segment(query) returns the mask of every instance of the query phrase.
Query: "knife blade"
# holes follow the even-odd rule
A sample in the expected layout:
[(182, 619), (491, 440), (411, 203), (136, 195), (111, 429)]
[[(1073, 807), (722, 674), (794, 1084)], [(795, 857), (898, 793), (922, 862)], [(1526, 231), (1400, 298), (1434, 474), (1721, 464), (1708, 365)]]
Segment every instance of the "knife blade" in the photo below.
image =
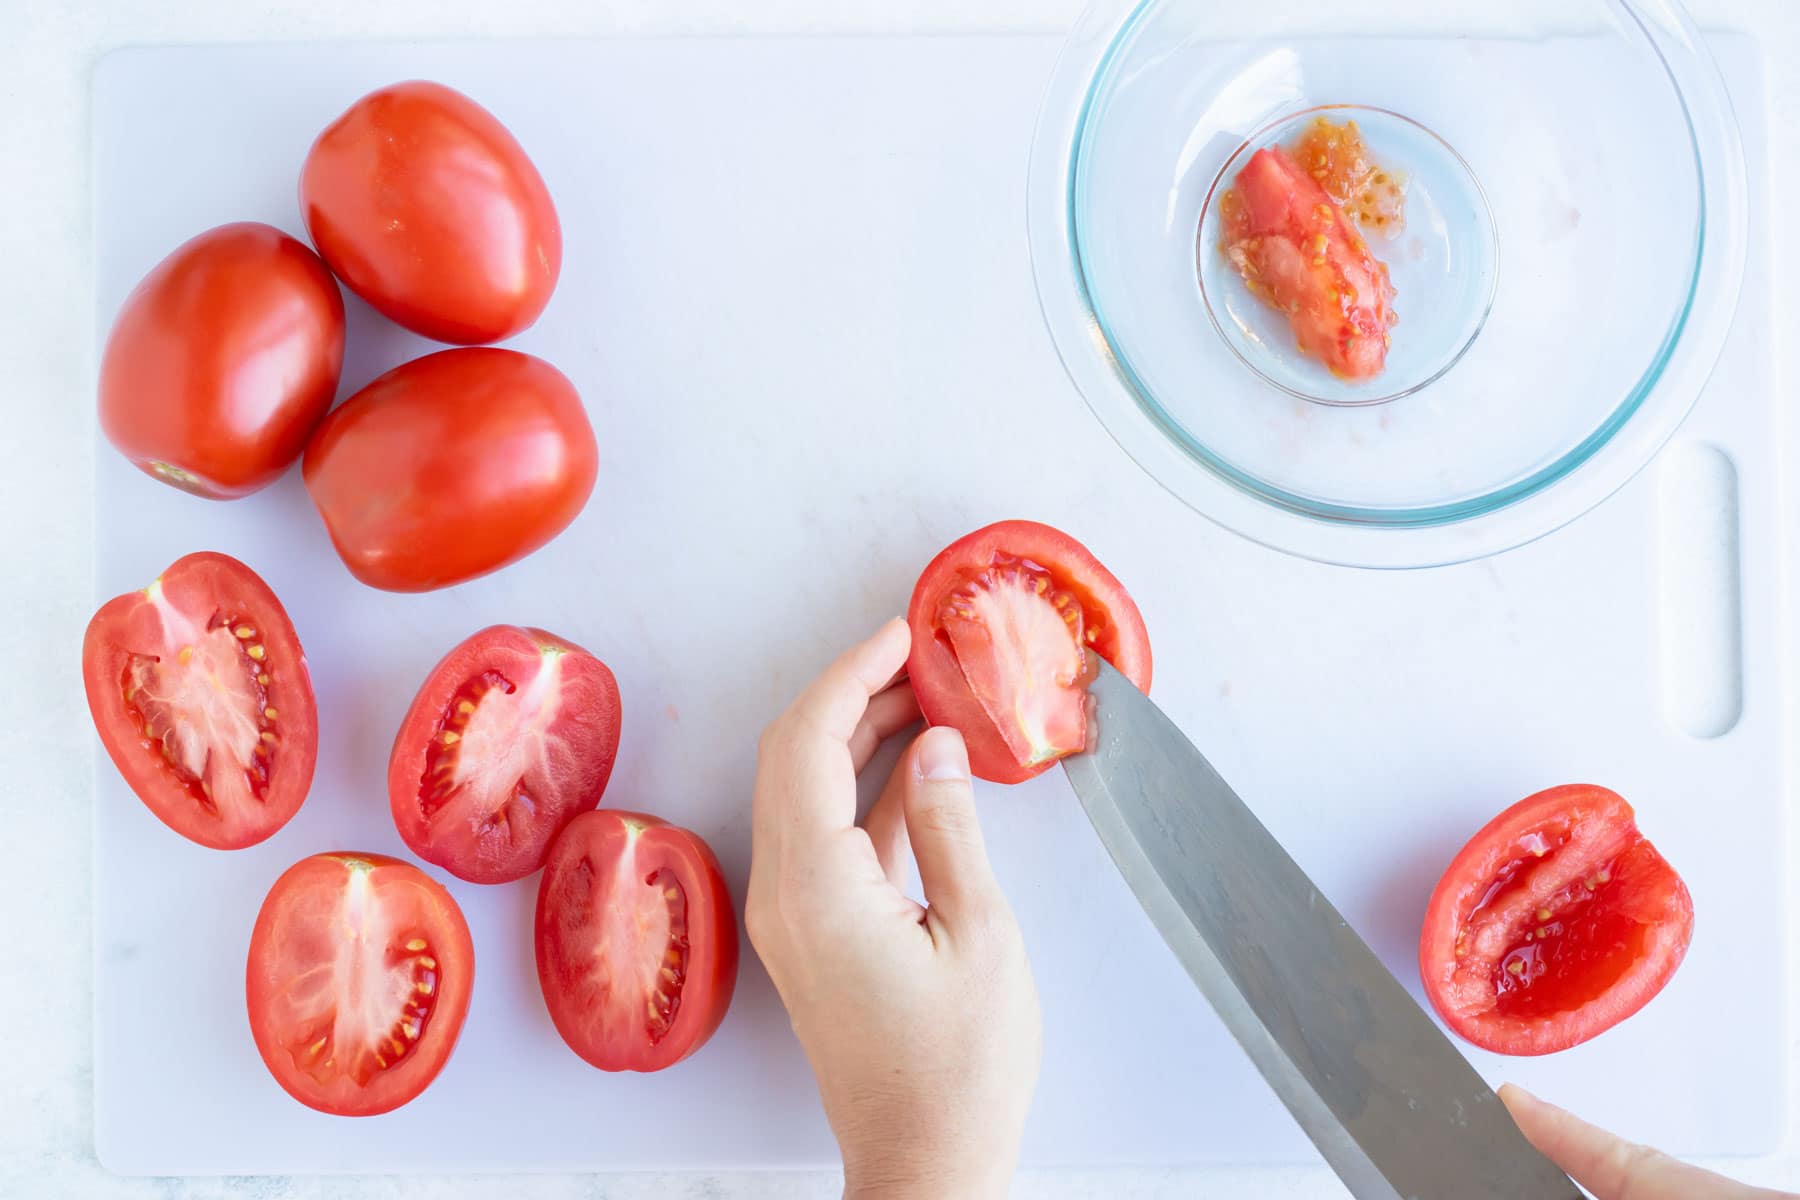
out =
[(1093, 727), (1088, 749), (1062, 763), (1095, 829), (1151, 920), (1225, 1024), (1357, 1200), (1582, 1200), (1583, 1192), (1523, 1138), (1495, 1094), (1178, 727), (1118, 671), (1103, 661), (1091, 687)]

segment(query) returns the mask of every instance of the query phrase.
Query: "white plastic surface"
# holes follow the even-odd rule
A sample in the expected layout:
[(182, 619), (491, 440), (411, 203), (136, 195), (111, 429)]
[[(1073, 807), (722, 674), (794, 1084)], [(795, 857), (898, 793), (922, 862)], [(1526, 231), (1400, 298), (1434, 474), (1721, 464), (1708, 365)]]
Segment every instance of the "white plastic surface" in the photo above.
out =
[[(747, 801), (755, 731), (841, 646), (903, 607), (919, 567), (948, 540), (994, 518), (1030, 515), (1081, 537), (1135, 592), (1157, 645), (1156, 695), (1410, 987), (1419, 913), (1436, 875), (1465, 838), (1506, 803), (1545, 785), (1585, 778), (1619, 788), (1694, 891), (1699, 927), (1687, 964), (1647, 1010), (1592, 1044), (1543, 1060), (1472, 1059), (1632, 1136), (1683, 1154), (1766, 1151), (1784, 1128), (1783, 719), (1766, 273), (1754, 270), (1734, 341), (1688, 429), (1731, 456), (1742, 510), (1743, 711), (1734, 728), (1709, 740), (1672, 731), (1662, 704), (1655, 481), (1647, 476), (1563, 533), (1490, 562), (1423, 573), (1361, 573), (1289, 559), (1223, 533), (1162, 492), (1112, 444), (1071, 388), (1039, 323), (1026, 250), (1021, 194), (1033, 117), (1056, 39), (712, 40), (191, 48), (120, 52), (98, 67), (95, 112), (99, 332), (138, 277), (189, 234), (229, 219), (265, 219), (297, 233), (296, 171), (314, 133), (366, 89), (413, 75), (448, 81), (494, 109), (534, 156), (561, 208), (567, 248), (561, 287), (539, 325), (512, 344), (550, 358), (582, 388), (602, 447), (601, 481), (584, 516), (550, 548), (495, 577), (425, 597), (366, 590), (338, 564), (294, 472), (261, 496), (226, 506), (184, 497), (99, 454), (98, 598), (141, 585), (184, 551), (222, 549), (258, 568), (286, 602), (308, 651), (321, 706), (321, 763), (311, 799), (287, 829), (257, 848), (228, 855), (190, 846), (155, 821), (100, 757), (96, 825), (96, 1143), (106, 1165), (130, 1173), (223, 1173), (819, 1165), (834, 1155), (807, 1068), (753, 954), (720, 1036), (694, 1059), (656, 1077), (601, 1075), (561, 1045), (538, 998), (528, 933), (536, 879), (490, 889), (447, 880), (470, 920), (479, 962), (473, 1007), (455, 1058), (418, 1102), (380, 1119), (332, 1120), (288, 1100), (256, 1058), (242, 1007), (243, 958), (256, 906), (279, 871), (306, 853), (343, 847), (404, 854), (383, 795), (388, 742), (418, 682), (446, 647), (494, 620), (542, 624), (608, 660), (626, 696), (624, 750), (607, 799), (688, 824), (712, 841), (740, 898), (748, 864)], [(1046, 1063), (1024, 1151), (1028, 1163), (1266, 1162), (1314, 1157), (1137, 910), (1060, 777), (981, 793), (995, 867), (1020, 913), (1046, 1011)], [(427, 347), (354, 302), (344, 394)], [(1721, 46), (1755, 155), (1763, 143), (1757, 61), (1741, 42)]]

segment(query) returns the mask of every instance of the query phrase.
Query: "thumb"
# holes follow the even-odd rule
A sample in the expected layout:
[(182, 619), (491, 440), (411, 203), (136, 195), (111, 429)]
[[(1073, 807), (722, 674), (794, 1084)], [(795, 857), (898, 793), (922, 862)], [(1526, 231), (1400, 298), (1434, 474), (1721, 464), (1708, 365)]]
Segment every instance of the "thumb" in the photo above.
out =
[(903, 791), (905, 824), (927, 902), (937, 922), (952, 934), (974, 927), (987, 918), (998, 893), (976, 813), (966, 745), (957, 729), (940, 726), (926, 729), (914, 742)]

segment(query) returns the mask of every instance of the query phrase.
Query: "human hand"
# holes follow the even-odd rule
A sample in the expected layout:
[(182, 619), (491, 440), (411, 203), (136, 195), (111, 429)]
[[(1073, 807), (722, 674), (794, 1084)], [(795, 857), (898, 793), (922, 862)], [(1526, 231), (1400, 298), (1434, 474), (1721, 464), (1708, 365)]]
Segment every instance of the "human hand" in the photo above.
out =
[(1794, 1200), (1794, 1194), (1747, 1186), (1682, 1162), (1648, 1147), (1629, 1143), (1539, 1099), (1513, 1084), (1502, 1085), (1499, 1095), (1527, 1140), (1600, 1200), (1780, 1200)]
[[(1041, 1060), (1041, 1016), (1019, 928), (990, 868), (975, 811), (966, 748), (954, 728), (928, 728), (906, 749), (863, 828), (856, 825), (856, 778), (884, 739), (911, 725), (920, 715), (909, 684), (896, 680), (911, 647), (908, 626), (895, 619), (835, 661), (762, 735), (754, 794), (752, 867), (746, 911), (747, 932), (773, 980), (816, 1076), (825, 1111), (841, 1148), (848, 1197), (986, 1197), (1006, 1194)], [(909, 840), (929, 907), (919, 905), (899, 890)]]

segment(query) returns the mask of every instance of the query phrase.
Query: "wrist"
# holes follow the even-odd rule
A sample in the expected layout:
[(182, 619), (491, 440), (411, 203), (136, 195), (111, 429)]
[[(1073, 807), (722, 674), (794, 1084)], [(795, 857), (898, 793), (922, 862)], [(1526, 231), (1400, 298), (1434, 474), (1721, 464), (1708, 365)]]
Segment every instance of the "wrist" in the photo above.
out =
[(1013, 1169), (1010, 1162), (961, 1165), (916, 1152), (905, 1156), (893, 1156), (845, 1162), (844, 1200), (1006, 1200)]

